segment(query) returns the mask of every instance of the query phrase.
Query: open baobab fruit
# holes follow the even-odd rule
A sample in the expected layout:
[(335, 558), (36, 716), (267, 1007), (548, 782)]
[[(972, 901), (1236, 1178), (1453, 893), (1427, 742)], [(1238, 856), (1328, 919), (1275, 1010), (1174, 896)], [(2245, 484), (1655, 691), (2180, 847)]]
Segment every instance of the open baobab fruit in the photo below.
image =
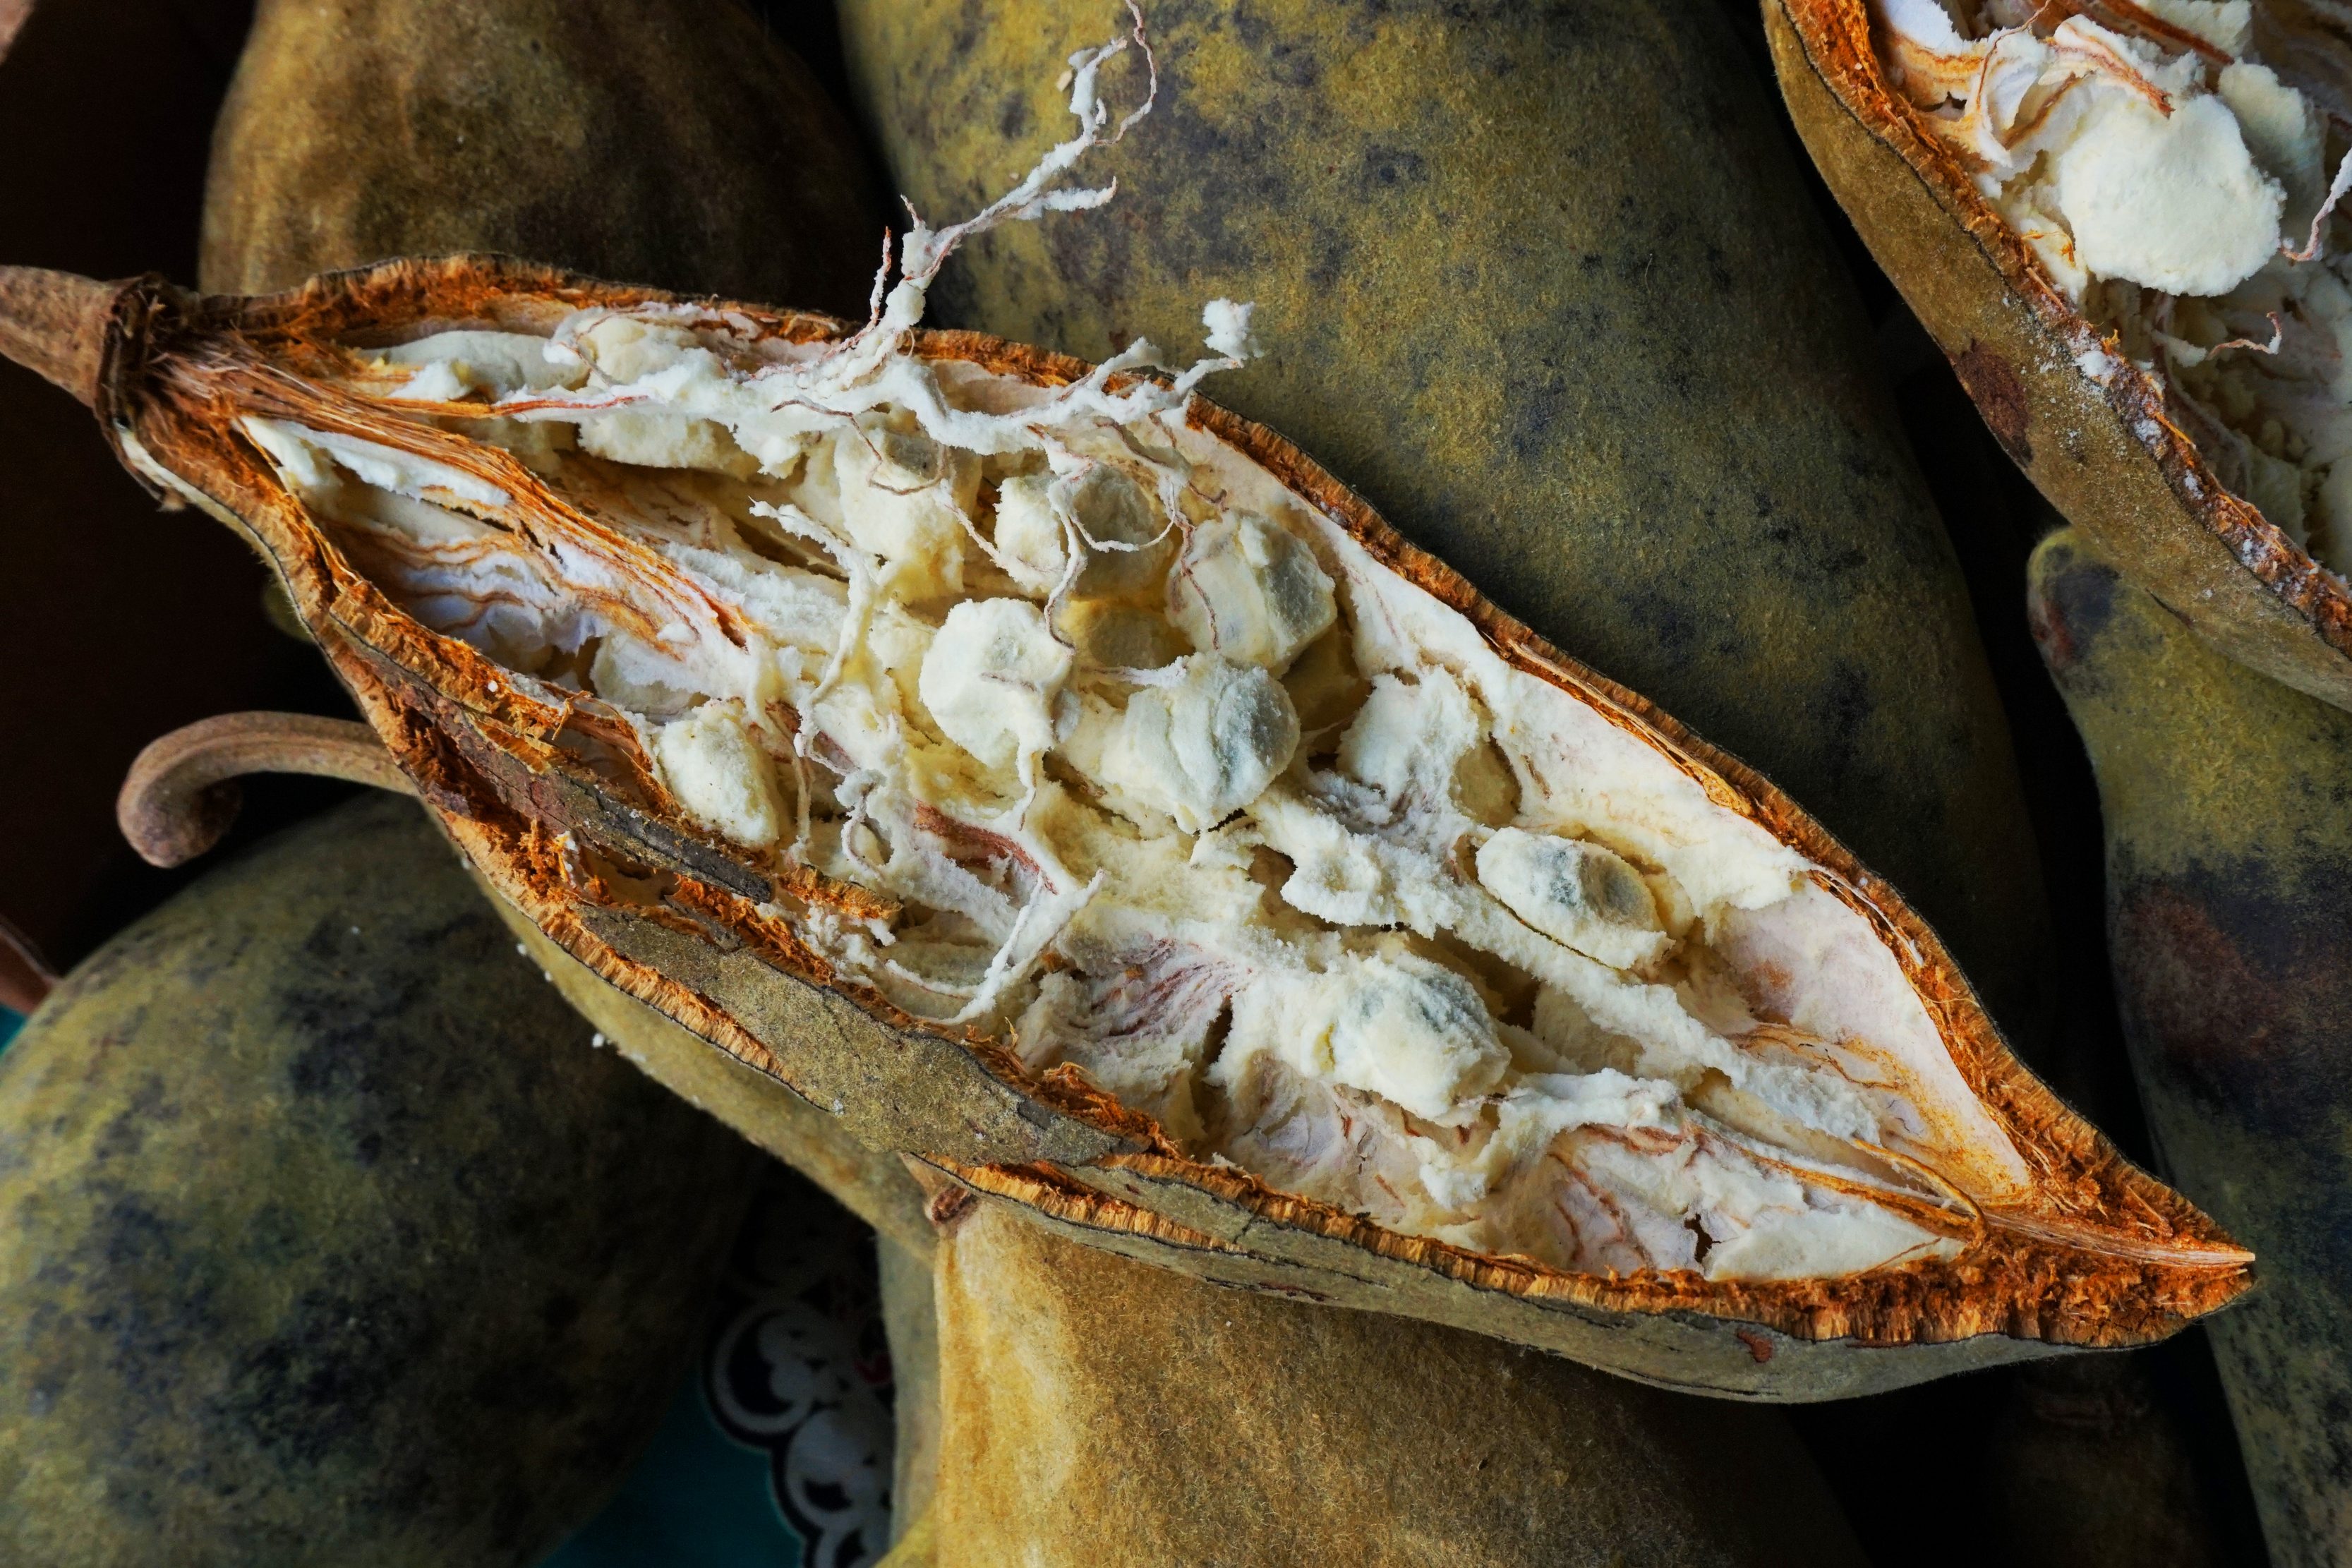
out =
[[(1167, 377), (1144, 342), (1096, 367), (991, 338), (919, 331), (926, 285), (973, 226), (1104, 198), (1049, 186), (1084, 136), (972, 225), (907, 235), (902, 276), (866, 325), (624, 288), (483, 258), (392, 263), (255, 300), (0, 270), (0, 345), (86, 397), (140, 475), (250, 534), (398, 764), (496, 890), (596, 973), (832, 1111), (859, 1138), (1162, 1264), (1301, 1296), (1453, 1321), (1672, 1386), (1784, 1400), (1863, 1392), (2020, 1356), (2157, 1339), (2242, 1290), (2252, 1259), (2179, 1196), (2129, 1165), (2020, 1066), (1925, 922), (1774, 787), (1507, 617), (1281, 438), (1192, 395), (1201, 378), (1253, 353), (1246, 306), (1208, 306), (1210, 359)], [(1072, 104), (1101, 129), (1084, 68)]]
[(2352, 175), (2342, 128), (2352, 121), (2352, 51), (2300, 4), (2202, 0), (2041, 6), (2000, 0), (1765, 0), (1764, 12), (1785, 99), (1822, 174), (1885, 269), (1947, 354), (1994, 433), (2054, 504), (2137, 582), (2230, 656), (2342, 708), (2352, 702), (2352, 408), (2342, 333), (2352, 328), (2352, 285), (2336, 205)]
[(1930, 931), (1769, 784), (1507, 620), (1281, 440), (1165, 384), (988, 340), (700, 303), (467, 259), (387, 265), (257, 300), (0, 274), (16, 315), (56, 329), (11, 342), (90, 396), (136, 470), (258, 540), (380, 737), (500, 894), (604, 977), (837, 1113), (860, 1136), (1083, 1226), (1098, 1188), (1155, 1216), (1102, 1239), (1276, 1288), (1470, 1324), (1658, 1382), (1770, 1397), (1852, 1393), (2063, 1345), (2123, 1345), (2158, 1337), (2243, 1289), (2249, 1258), (2178, 1196), (2126, 1164), (2012, 1059)]

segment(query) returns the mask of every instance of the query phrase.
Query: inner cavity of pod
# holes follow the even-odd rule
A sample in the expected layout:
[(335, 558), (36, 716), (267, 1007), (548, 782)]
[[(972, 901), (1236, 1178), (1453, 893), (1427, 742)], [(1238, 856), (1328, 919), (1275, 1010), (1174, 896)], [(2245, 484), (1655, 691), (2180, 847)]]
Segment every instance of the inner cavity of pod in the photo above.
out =
[(779, 397), (774, 365), (820, 353), (674, 307), (580, 312), (547, 334), (449, 331), (396, 346), (331, 349), (333, 391), (393, 416), (366, 439), (276, 410), (242, 426), (340, 551), (412, 616), (498, 661), (520, 690), (593, 707), (632, 737), (659, 802), (774, 881), (774, 911), (813, 952), (916, 1020), (992, 1034), (1035, 1073), (1066, 1067), (1160, 1124), (1180, 1147), (1402, 1232), (1590, 1274), (1689, 1269), (1714, 1279), (1827, 1278), (1961, 1250), (1979, 1210), (2027, 1190), (2024, 1163), (1971, 1094), (1885, 937), (1817, 866), (1709, 793), (1658, 743), (1559, 680), (1501, 657), (1472, 624), (1244, 453), (1167, 407), (1129, 416), (978, 364), (901, 352), (850, 408)]

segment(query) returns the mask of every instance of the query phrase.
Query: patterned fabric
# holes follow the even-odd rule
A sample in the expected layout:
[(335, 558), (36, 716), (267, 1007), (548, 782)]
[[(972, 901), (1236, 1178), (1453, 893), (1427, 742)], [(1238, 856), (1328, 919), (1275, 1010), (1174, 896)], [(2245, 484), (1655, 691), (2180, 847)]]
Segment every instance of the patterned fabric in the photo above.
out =
[(776, 1165), (761, 1187), (738, 1241), (701, 1352), (647, 1451), (607, 1508), (541, 1565), (548, 1568), (857, 1568), (879, 1559), (887, 1548), (893, 1437), (890, 1373), (880, 1315), (873, 1233), (804, 1180)]

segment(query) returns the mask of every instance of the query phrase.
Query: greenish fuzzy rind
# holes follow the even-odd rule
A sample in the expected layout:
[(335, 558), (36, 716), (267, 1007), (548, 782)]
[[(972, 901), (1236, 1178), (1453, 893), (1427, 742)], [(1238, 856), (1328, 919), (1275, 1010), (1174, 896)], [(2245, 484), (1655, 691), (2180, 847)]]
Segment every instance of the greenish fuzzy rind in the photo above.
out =
[(32, 1565), (318, 1563), (444, 1568), (530, 1563), (591, 1513), (656, 1422), (687, 1355), (757, 1166), (754, 1152), (607, 1052), (516, 947), (415, 804), (374, 797), (335, 811), (218, 868), (113, 941), (65, 981), (0, 1061), (0, 1562)]
[(2263, 1282), (2244, 1305), (2212, 1321), (2211, 1334), (2275, 1563), (2336, 1563), (2352, 1520), (2352, 715), (2275, 683), (2218, 653), (2071, 531), (2045, 541), (2032, 561), (2032, 598), (2038, 638), (2097, 772), (2106, 830), (2110, 942), (2127, 1039), (2161, 1161), (2183, 1190), (2262, 1257)]

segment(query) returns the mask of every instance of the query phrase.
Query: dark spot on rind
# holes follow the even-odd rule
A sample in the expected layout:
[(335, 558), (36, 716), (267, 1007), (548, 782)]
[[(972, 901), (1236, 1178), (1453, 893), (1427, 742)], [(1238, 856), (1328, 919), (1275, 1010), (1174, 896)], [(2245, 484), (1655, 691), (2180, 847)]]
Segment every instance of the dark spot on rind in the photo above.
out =
[(2013, 366), (2006, 359), (1973, 338), (1968, 349), (1952, 360), (1955, 372), (2000, 445), (2021, 467), (2031, 467), (2033, 456), (2029, 432), (2031, 407), (2023, 383)]
[(2307, 884), (2285, 885), (2263, 862), (2200, 861), (2179, 872), (2139, 879), (2129, 858), (2120, 865), (2114, 924), (2115, 962), (2127, 1020), (2173, 1088), (2190, 1096), (2207, 1115), (2230, 1117), (2258, 1135), (2323, 1139), (2352, 1098), (2352, 1059), (2342, 1047), (2347, 942), (2343, 928), (2300, 887), (2352, 887), (2352, 861), (2335, 867)]
[(2071, 676), (2111, 622), (2120, 579), (2111, 567), (2076, 553), (2069, 553), (2048, 572), (2038, 574), (2028, 599), (2029, 628), (2052, 674), (2063, 680)]
[(971, 1210), (977, 1202), (975, 1194), (967, 1188), (951, 1184), (941, 1189), (929, 1199), (926, 1208), (927, 1216), (934, 1226), (941, 1230), (950, 1229)]

